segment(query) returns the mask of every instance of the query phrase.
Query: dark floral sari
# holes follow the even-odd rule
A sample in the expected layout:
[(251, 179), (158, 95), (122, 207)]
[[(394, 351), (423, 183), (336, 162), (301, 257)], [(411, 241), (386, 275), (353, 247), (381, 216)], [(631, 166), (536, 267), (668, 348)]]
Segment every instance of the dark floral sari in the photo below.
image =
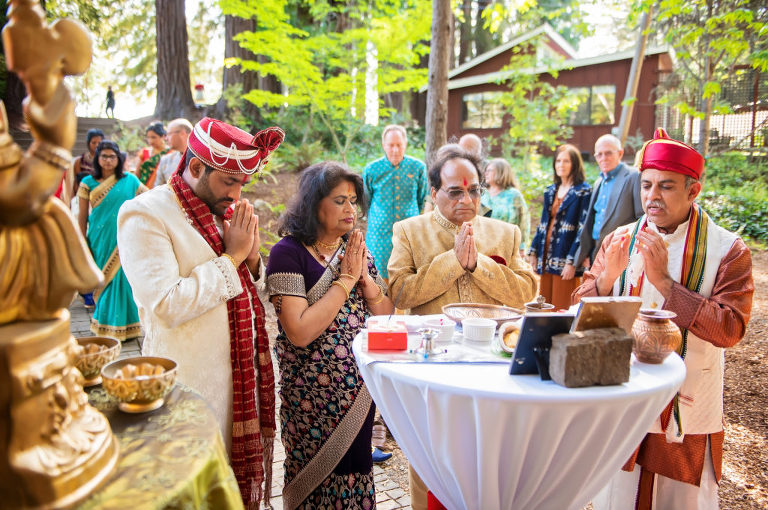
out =
[[(280, 371), (281, 421), (281, 434), (286, 453), (283, 501), (286, 508), (375, 508), (375, 496), (371, 455), (371, 438), (374, 409), (373, 402), (360, 374), (352, 352), (352, 340), (363, 327), (370, 313), (360, 290), (355, 288), (329, 327), (307, 347), (298, 347), (289, 342), (280, 323), (276, 346)], [(306, 298), (310, 306), (318, 301), (330, 288), (338, 270), (339, 261), (335, 259), (328, 268), (321, 266), (297, 240), (287, 236), (272, 248), (266, 273), (269, 296), (298, 296)], [(379, 276), (369, 252), (368, 257), (368, 271), (384, 291), (385, 284)]]

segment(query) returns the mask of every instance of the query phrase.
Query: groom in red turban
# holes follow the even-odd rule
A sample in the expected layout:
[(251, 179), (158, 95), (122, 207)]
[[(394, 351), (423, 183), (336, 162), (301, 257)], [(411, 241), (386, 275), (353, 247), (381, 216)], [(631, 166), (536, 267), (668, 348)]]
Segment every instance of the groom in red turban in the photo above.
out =
[(695, 201), (702, 188), (700, 179), (704, 171), (704, 158), (692, 148), (669, 137), (663, 129), (658, 129), (653, 139), (645, 144), (638, 157), (644, 215), (636, 222), (618, 229), (606, 237), (591, 269), (584, 276), (584, 282), (572, 295), (574, 303), (584, 296), (628, 295), (641, 297), (644, 308), (666, 309), (677, 315), (672, 321), (681, 329), (683, 340), (678, 352), (686, 364), (687, 374), (678, 394), (657, 419), (634, 455), (593, 502), (594, 509), (718, 509), (718, 485), (721, 475), (723, 443), (723, 383), (724, 349), (735, 345), (744, 335), (750, 315), (754, 290), (750, 251), (738, 236), (718, 226)]
[(271, 152), (279, 146), (285, 135), (279, 127), (268, 128), (253, 135), (215, 119), (205, 118), (195, 125), (179, 167), (168, 183), (124, 204), (118, 215), (118, 246), (123, 269), (132, 287), (146, 336), (142, 348), (142, 354), (170, 357), (178, 362), (178, 381), (200, 392), (214, 411), (230, 454), (230, 459), (246, 508), (257, 508), (263, 495), (262, 481), (271, 479), (272, 448), (275, 432), (274, 378), (264, 322), (264, 309), (257, 295), (255, 284), (261, 273), (258, 220), (249, 201), (240, 199), (242, 188), (265, 164)]

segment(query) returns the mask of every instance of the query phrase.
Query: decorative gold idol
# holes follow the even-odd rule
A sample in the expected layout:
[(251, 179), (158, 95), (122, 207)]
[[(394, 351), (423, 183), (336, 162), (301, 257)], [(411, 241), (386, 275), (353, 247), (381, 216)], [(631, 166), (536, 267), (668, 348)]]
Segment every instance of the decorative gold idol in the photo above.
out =
[(66, 207), (57, 199), (51, 198), (69, 167), (76, 130), (74, 103), (63, 81), (64, 76), (83, 73), (91, 63), (91, 38), (80, 23), (62, 19), (48, 26), (38, 0), (11, 0), (8, 12), (9, 23), (2, 32), (8, 69), (17, 73), (29, 93), (24, 102), (24, 116), (35, 140), (25, 154), (11, 139), (4, 107), (0, 104), (0, 414), (0, 506), (7, 508), (64, 508), (84, 498), (110, 475), (118, 459), (118, 448), (106, 418), (89, 405), (82, 387), (82, 377), (74, 365), (76, 343), (70, 334), (68, 306), (76, 290), (89, 291), (104, 281)]

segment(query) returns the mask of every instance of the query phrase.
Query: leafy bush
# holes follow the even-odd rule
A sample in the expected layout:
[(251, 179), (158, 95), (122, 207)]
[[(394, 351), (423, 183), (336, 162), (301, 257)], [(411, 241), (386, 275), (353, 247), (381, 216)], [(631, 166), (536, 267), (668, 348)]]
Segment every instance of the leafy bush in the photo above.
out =
[(698, 201), (719, 226), (743, 236), (762, 241), (768, 240), (768, 192), (764, 186), (744, 188), (733, 188), (729, 187), (718, 191), (704, 191)]
[(321, 140), (317, 140), (307, 143), (300, 143), (296, 145), (286, 142), (284, 142), (271, 158), (273, 167), (282, 171), (298, 172), (323, 159), (323, 146)]
[(701, 205), (720, 226), (743, 236), (760, 241), (768, 241), (768, 167), (768, 163), (759, 159), (751, 160), (746, 154), (730, 151), (707, 160), (703, 190), (698, 200)]

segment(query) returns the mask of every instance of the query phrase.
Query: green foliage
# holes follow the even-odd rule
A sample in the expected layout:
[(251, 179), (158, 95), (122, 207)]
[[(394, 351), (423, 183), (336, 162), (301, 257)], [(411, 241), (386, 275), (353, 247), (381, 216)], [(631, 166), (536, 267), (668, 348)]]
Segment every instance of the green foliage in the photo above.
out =
[(145, 131), (142, 126), (134, 124), (126, 124), (118, 121), (117, 126), (118, 126), (112, 138), (118, 145), (123, 152), (131, 153), (137, 151), (146, 145), (145, 142)]
[(715, 191), (704, 191), (698, 200), (702, 206), (720, 226), (743, 236), (762, 241), (768, 241), (768, 217), (765, 213), (768, 209), (768, 190), (764, 187), (733, 188), (729, 187)]
[(319, 161), (318, 156), (323, 155), (323, 143), (319, 140), (315, 140), (311, 142), (295, 145), (284, 142), (276, 153), (276, 159), (273, 163), (276, 167), (283, 171), (296, 172), (301, 171), (314, 163)]
[(664, 41), (674, 49), (676, 64), (674, 72), (677, 79), (671, 81), (672, 85), (661, 91), (661, 102), (672, 104), (683, 114), (707, 120), (709, 115), (717, 111), (726, 113), (730, 111), (729, 105), (720, 99), (721, 86), (735, 70), (736, 65), (749, 64), (758, 69), (768, 69), (768, 9), (758, 5), (752, 0), (723, 0), (716, 2), (709, 0), (691, 0), (684, 2), (677, 0), (635, 0), (632, 15), (636, 17), (653, 5), (656, 24), (654, 30), (663, 35)]
[[(744, 154), (737, 152), (731, 152), (709, 158), (706, 165), (706, 171), (703, 189), (698, 201), (720, 226), (744, 236), (764, 242), (768, 241), (768, 169), (768, 160), (756, 158), (753, 160)], [(743, 186), (746, 181), (751, 186)]]
[(245, 91), (244, 98), (260, 107), (303, 112), (307, 119), (302, 136), (303, 143), (308, 140), (316, 122), (324, 126), (339, 157), (344, 161), (361, 128), (366, 109), (366, 93), (370, 88), (370, 78), (374, 79), (379, 98), (388, 93), (414, 90), (427, 83), (426, 70), (415, 68), (421, 56), (427, 52), (425, 41), (429, 39), (430, 2), (421, 0), (405, 3), (392, 0), (381, 0), (374, 2), (342, 2), (276, 0), (272, 2), (249, 2), (242, 0), (220, 0), (221, 9), (227, 14), (256, 19), (258, 28), (253, 32), (239, 34), (237, 40), (241, 46), (259, 56), (259, 60), (229, 60), (225, 65), (239, 64), (242, 69), (273, 76), (281, 83), (285, 93), (279, 94), (257, 89)]
[(97, 35), (100, 49), (109, 54), (115, 67), (112, 71), (111, 78), (107, 83), (112, 84), (115, 91), (127, 92), (137, 97), (149, 97), (154, 95), (156, 87), (157, 58), (155, 12), (155, 0), (124, 0), (120, 2), (100, 2), (105, 19), (110, 20)]
[(536, 43), (515, 47), (509, 65), (502, 69), (506, 74), (502, 82), (506, 89), (498, 99), (510, 121), (508, 130), (504, 136), (503, 144), (508, 154), (513, 157), (532, 155), (542, 148), (554, 149), (563, 140), (569, 139), (573, 132), (567, 121), (569, 113), (577, 104), (566, 87), (560, 86), (555, 87), (538, 79), (538, 68), (544, 65), (552, 76), (556, 78), (555, 61), (542, 62), (536, 60)]

